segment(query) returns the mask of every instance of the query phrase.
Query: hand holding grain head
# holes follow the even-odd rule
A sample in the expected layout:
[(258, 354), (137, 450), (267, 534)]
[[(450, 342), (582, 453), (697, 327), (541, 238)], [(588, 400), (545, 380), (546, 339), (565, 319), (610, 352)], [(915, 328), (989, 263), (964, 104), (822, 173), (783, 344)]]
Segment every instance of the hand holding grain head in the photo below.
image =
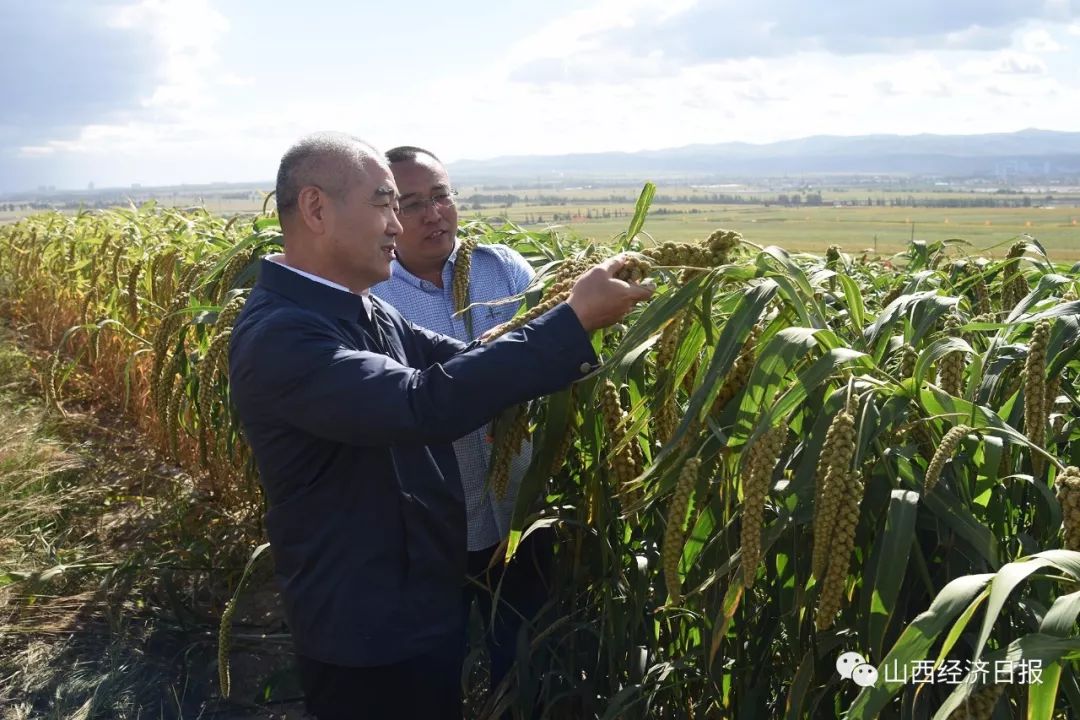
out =
[(631, 311), (636, 303), (648, 299), (654, 293), (654, 288), (648, 285), (628, 282), (618, 279), (616, 275), (626, 262), (625, 256), (620, 254), (592, 267), (578, 278), (570, 292), (567, 302), (574, 311), (586, 331), (591, 331), (617, 323)]

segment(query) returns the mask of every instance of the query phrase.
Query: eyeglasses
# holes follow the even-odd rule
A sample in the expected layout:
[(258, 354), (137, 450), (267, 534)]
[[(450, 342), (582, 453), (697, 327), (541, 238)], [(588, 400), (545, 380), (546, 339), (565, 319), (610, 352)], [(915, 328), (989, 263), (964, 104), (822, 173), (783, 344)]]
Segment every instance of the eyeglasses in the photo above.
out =
[(401, 204), (397, 212), (400, 217), (412, 217), (417, 216), (427, 211), (428, 207), (434, 207), (439, 210), (447, 209), (456, 205), (455, 197), (458, 193), (453, 189), (439, 192), (427, 198), (417, 198)]

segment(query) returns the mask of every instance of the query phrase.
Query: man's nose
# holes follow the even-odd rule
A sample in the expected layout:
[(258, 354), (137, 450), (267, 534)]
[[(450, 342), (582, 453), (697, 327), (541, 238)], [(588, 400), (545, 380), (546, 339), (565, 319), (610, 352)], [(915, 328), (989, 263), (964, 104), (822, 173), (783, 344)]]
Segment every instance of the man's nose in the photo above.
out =
[(423, 213), (423, 217), (426, 221), (432, 219), (432, 213), (434, 216), (434, 220), (437, 221), (442, 218), (438, 208), (434, 202), (429, 199), (425, 203)]
[(392, 213), (391, 216), (390, 221), (387, 226), (387, 235), (395, 236), (401, 233), (403, 229), (399, 218), (396, 213)]

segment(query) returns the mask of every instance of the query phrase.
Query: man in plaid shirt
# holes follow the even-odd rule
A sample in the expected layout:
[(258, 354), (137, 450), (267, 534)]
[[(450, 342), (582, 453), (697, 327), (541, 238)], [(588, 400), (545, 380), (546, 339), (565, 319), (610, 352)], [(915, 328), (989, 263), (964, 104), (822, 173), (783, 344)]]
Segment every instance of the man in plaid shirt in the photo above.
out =
[[(390, 279), (372, 287), (371, 292), (395, 307), (404, 317), (415, 324), (469, 343), (494, 326), (513, 318), (521, 302), (517, 301), (473, 307), (469, 324), (463, 315), (455, 315), (452, 283), (461, 241), (457, 240), (458, 215), (454, 191), (445, 168), (434, 154), (421, 148), (402, 145), (385, 153), (400, 193), (399, 218), (403, 229), (397, 238), (396, 260), (392, 263)], [(465, 613), (476, 600), (485, 624), (487, 642), (492, 661), (492, 689), (500, 682), (513, 662), (517, 636), (523, 617), (532, 618), (546, 601), (547, 591), (545, 577), (551, 562), (551, 539), (543, 533), (531, 533), (504, 572), (500, 544), (507, 536), (518, 488), (530, 461), (531, 445), (526, 441), (512, 461), (509, 488), (502, 500), (495, 497), (486, 479), (492, 446), (489, 428), (482, 428), (456, 440), (453, 445), (460, 470), (467, 510), (469, 578), (465, 587)], [(472, 253), (469, 286), (469, 303), (486, 303), (520, 295), (531, 284), (535, 272), (522, 256), (505, 245), (479, 244)], [(501, 578), (500, 607), (492, 626), (491, 604)]]

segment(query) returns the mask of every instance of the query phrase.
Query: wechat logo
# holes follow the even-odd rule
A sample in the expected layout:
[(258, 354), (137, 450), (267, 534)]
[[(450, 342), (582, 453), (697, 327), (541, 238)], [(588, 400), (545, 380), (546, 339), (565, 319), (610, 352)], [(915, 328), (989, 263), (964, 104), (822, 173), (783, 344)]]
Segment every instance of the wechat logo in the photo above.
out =
[(848, 651), (840, 655), (836, 662), (836, 670), (843, 679), (850, 679), (857, 685), (864, 688), (872, 686), (878, 681), (878, 672), (876, 668), (868, 663), (860, 653)]

